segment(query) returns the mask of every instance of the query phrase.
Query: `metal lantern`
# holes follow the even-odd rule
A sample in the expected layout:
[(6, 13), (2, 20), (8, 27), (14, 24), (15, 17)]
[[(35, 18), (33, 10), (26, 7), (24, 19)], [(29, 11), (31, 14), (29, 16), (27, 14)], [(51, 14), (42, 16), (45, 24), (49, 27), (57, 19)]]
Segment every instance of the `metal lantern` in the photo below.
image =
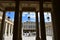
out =
[(47, 14), (47, 19), (49, 22), (50, 19), (48, 11)]
[[(10, 10), (8, 14), (10, 15)], [(10, 19), (10, 16), (7, 17)]]
[(10, 19), (10, 16), (7, 17)]
[(48, 16), (47, 18), (48, 22), (50, 18)]
[(28, 20), (30, 20), (30, 16), (28, 16)]
[(28, 15), (28, 20), (30, 23), (30, 12), (28, 12), (29, 17)]
[[(9, 4), (10, 6), (11, 7), (12, 5), (11, 1)], [(10, 11), (9, 12), (8, 14), (10, 15)], [(10, 16), (7, 17), (10, 19)], [(11, 10), (11, 8), (10, 8), (8, 9)]]

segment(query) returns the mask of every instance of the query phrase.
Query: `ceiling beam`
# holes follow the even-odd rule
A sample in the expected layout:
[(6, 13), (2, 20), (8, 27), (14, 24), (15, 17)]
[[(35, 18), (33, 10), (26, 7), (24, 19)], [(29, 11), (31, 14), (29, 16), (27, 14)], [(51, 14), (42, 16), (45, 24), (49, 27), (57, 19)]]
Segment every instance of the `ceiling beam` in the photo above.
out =
[[(1, 1), (16, 1), (14, 0), (0, 0)], [(44, 0), (45, 3), (45, 1), (49, 2), (50, 1), (51, 3), (51, 0)], [(39, 0), (29, 0), (32, 1), (41, 1)], [(30, 1), (28, 0), (19, 0), (22, 1)]]

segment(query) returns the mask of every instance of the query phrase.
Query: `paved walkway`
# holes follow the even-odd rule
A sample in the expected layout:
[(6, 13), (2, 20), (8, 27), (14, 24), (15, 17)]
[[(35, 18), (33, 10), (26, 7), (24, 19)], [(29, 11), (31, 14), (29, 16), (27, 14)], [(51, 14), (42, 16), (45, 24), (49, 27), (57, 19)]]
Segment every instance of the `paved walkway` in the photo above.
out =
[[(35, 40), (36, 37), (34, 36), (30, 36), (32, 37), (28, 36), (30, 37), (22, 36), (22, 40)], [(4, 40), (12, 40), (13, 38), (12, 34), (11, 36), (4, 36)], [(52, 36), (47, 36), (46, 40), (47, 39), (48, 40), (52, 40)]]

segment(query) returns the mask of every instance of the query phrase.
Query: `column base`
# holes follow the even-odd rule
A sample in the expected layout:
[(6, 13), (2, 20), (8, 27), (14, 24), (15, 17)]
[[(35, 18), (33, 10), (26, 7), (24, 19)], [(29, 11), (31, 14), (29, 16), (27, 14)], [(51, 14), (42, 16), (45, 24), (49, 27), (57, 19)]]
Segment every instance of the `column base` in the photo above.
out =
[(40, 37), (36, 37), (36, 40), (41, 40)]

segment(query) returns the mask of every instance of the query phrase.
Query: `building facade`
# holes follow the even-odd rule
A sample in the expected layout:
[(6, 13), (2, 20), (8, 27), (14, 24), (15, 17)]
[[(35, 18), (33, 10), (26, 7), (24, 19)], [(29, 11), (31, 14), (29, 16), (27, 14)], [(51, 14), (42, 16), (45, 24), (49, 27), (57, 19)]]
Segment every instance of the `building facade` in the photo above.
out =
[[(25, 36), (23, 35), (30, 36), (32, 36), (30, 35), (35, 36), (36, 36), (36, 22), (32, 22), (28, 21), (27, 22), (23, 22), (22, 25), (22, 35)], [(5, 40), (6, 40), (7, 37), (9, 40), (11, 40), (13, 39), (13, 25), (14, 25), (13, 21), (6, 16), (5, 21), (5, 22), (4, 35), (3, 36)], [(53, 36), (53, 29), (52, 22), (47, 22), (45, 23), (46, 35), (49, 36)], [(41, 37), (41, 31), (40, 26), (40, 22), (38, 23), (39, 25), (39, 34)], [(1, 25), (2, 17), (3, 13), (0, 13), (0, 23)], [(1, 27), (1, 26), (0, 25), (0, 27)], [(27, 34), (28, 35), (26, 35), (26, 34)]]
[[(3, 36), (4, 40), (6, 40), (8, 38), (10, 40), (12, 39), (13, 31), (13, 22), (10, 18), (9, 19), (6, 15), (5, 20), (4, 26), (5, 26), (3, 30)], [(1, 29), (1, 25), (2, 17), (3, 13), (1, 11), (0, 14), (0, 31)]]
[[(35, 36), (36, 34), (36, 22), (23, 22), (22, 25), (23, 33), (30, 33), (28, 32), (32, 33), (35, 32)], [(47, 37), (48, 36), (53, 36), (53, 29), (52, 22), (46, 22), (45, 25), (45, 29)], [(40, 25), (40, 21), (39, 24), (39, 33), (41, 37), (41, 32)]]

